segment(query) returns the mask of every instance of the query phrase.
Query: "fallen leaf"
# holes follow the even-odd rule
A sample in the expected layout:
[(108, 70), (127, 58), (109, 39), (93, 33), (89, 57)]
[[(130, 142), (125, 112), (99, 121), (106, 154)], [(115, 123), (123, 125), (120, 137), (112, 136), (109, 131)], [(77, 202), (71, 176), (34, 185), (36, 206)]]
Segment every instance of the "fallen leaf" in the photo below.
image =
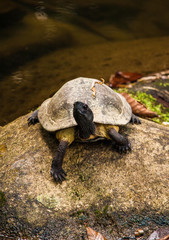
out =
[(92, 228), (88, 227), (86, 227), (87, 234), (88, 240), (107, 240), (107, 239), (103, 237), (103, 235), (98, 232), (94, 231)]
[(123, 93), (119, 93), (123, 96), (124, 96), (127, 101), (130, 105), (132, 109), (132, 112), (137, 115), (143, 117), (150, 117), (148, 118), (158, 117), (157, 113), (149, 110), (141, 103), (134, 99), (128, 94), (124, 92), (121, 92)]
[(147, 240), (158, 240), (156, 239), (161, 240), (169, 240), (169, 227), (162, 227), (164, 228), (160, 228), (155, 231), (149, 236)]
[(169, 240), (169, 235), (166, 235), (166, 236), (160, 239), (161, 240)]
[[(123, 87), (123, 83), (124, 84), (131, 84), (129, 83), (134, 82), (136, 81), (142, 77), (142, 74), (138, 73), (126, 72), (116, 72), (115, 74), (110, 76), (109, 81), (109, 85), (111, 88), (122, 87)], [(124, 86), (125, 87), (127, 85)]]
[(102, 84), (106, 81), (102, 78), (101, 77), (101, 81), (94, 81), (93, 86), (92, 84), (91, 90), (93, 91), (92, 96), (94, 99), (96, 97), (96, 93), (95, 84), (97, 84), (104, 85)]
[(152, 74), (151, 76), (142, 77), (142, 78), (137, 81), (139, 82), (144, 82), (142, 81), (150, 82), (161, 79), (169, 79), (169, 70), (166, 70), (164, 71)]
[(94, 99), (96, 96), (96, 90), (94, 84), (91, 89), (93, 91), (92, 96)]

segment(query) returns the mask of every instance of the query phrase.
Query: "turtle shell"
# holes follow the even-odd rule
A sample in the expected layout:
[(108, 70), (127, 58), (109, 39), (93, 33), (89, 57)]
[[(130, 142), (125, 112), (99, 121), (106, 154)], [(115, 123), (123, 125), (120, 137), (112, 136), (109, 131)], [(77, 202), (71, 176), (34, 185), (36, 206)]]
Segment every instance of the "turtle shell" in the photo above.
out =
[[(79, 101), (86, 103), (90, 107), (93, 112), (94, 116), (94, 122), (96, 123), (118, 125), (124, 125), (128, 123), (131, 119), (132, 111), (130, 106), (127, 102), (123, 96), (115, 92), (105, 84), (98, 84), (98, 82), (103, 83), (96, 79), (79, 77), (73, 80), (69, 81), (62, 86), (55, 94), (52, 98), (50, 98), (43, 102), (39, 109), (38, 116), (40, 122), (44, 129), (48, 131), (55, 131), (66, 128), (72, 127), (77, 125), (74, 119), (73, 114), (73, 106), (74, 102)], [(97, 96), (93, 97), (93, 92), (91, 88), (94, 86), (95, 88), (96, 95)]]

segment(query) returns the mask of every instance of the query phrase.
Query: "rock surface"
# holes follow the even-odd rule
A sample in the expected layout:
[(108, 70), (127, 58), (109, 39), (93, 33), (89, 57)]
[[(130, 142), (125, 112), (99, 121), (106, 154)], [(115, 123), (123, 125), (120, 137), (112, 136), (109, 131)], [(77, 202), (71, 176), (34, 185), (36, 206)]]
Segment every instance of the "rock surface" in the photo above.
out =
[(169, 183), (169, 128), (159, 125), (147, 120), (142, 120), (142, 125), (135, 125), (129, 124), (121, 129), (121, 133), (128, 136), (132, 146), (132, 152), (130, 153), (121, 155), (113, 150), (112, 145), (109, 141), (105, 141), (88, 144), (73, 143), (69, 148), (66, 153), (63, 166), (68, 175), (66, 180), (61, 185), (55, 183), (50, 175), (50, 168), (52, 159), (58, 145), (53, 134), (47, 132), (41, 128), (40, 124), (28, 127), (27, 122), (28, 114), (17, 119), (11, 123), (5, 126), (0, 128), (0, 166), (1, 170), (0, 175), (0, 209), (1, 213), (0, 218), (0, 236), (12, 236), (14, 240), (18, 236), (27, 238), (36, 237), (40, 239), (86, 239), (84, 222), (103, 234), (108, 239), (134, 233), (134, 229), (142, 227), (148, 235), (158, 226), (165, 225), (169, 225), (169, 203), (168, 199), (169, 193), (168, 187)]

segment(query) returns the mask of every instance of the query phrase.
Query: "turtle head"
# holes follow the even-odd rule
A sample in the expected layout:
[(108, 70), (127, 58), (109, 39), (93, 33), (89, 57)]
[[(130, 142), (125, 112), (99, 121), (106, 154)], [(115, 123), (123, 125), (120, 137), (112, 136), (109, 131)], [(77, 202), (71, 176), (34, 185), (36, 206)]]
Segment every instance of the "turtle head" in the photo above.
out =
[(87, 104), (78, 101), (74, 103), (73, 114), (75, 120), (79, 128), (79, 134), (81, 138), (85, 138), (85, 139), (89, 138), (91, 134), (94, 135), (95, 133), (95, 126), (93, 120), (93, 113), (92, 111)]

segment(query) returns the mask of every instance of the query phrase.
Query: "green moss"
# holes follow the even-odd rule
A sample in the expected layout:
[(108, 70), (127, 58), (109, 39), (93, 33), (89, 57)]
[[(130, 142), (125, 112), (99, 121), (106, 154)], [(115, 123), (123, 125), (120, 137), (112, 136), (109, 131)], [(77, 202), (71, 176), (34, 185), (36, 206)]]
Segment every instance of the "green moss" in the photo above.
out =
[(122, 89), (115, 90), (120, 93), (121, 92), (125, 92), (127, 93), (133, 98), (139, 102), (140, 102), (144, 105), (145, 105), (148, 110), (155, 112), (158, 114), (158, 117), (153, 118), (152, 120), (155, 122), (160, 123), (165, 122), (169, 122), (169, 108), (166, 108), (164, 107), (160, 104), (157, 101), (151, 94), (148, 94), (144, 92), (137, 91), (136, 93), (127, 89), (124, 88)]
[(79, 210), (70, 214), (70, 216), (78, 218), (80, 220), (85, 221), (88, 217), (88, 216), (87, 212), (83, 209), (82, 209), (80, 210)]
[(54, 196), (48, 196), (44, 194), (42, 194), (38, 196), (37, 197), (38, 202), (40, 202), (45, 206), (50, 209), (51, 209), (55, 208), (58, 204), (59, 203), (58, 199)]
[(161, 114), (161, 110), (162, 106), (161, 104), (157, 104), (157, 102), (155, 98), (151, 96), (153, 95), (142, 92), (139, 92), (139, 91), (132, 97), (134, 98), (138, 101), (139, 101), (143, 104), (150, 110), (156, 112), (158, 115)]
[(169, 87), (169, 83), (157, 82), (156, 84), (160, 86), (167, 87)]
[(94, 212), (97, 217), (101, 217), (109, 215), (108, 214), (108, 210), (111, 208), (107, 205), (106, 205), (101, 209), (96, 209)]
[(169, 122), (169, 109), (164, 107), (160, 104), (157, 101), (151, 94), (143, 93), (145, 92), (139, 92), (139, 91), (135, 93), (135, 95), (132, 94), (132, 97), (136, 99), (138, 101), (145, 105), (147, 108), (148, 109), (152, 111), (157, 113), (159, 117), (153, 118), (153, 121), (160, 123), (163, 122)]
[(0, 207), (3, 207), (4, 206), (6, 201), (5, 194), (4, 193), (0, 191)]

